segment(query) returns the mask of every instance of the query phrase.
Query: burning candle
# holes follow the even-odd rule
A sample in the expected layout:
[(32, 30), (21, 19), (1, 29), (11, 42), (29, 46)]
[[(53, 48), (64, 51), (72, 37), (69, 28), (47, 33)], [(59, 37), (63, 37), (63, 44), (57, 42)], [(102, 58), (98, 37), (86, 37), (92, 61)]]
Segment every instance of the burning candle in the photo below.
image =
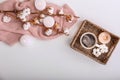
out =
[(106, 44), (110, 42), (111, 41), (111, 37), (109, 33), (105, 32), (104, 32), (100, 33), (100, 34), (98, 38), (101, 43)]

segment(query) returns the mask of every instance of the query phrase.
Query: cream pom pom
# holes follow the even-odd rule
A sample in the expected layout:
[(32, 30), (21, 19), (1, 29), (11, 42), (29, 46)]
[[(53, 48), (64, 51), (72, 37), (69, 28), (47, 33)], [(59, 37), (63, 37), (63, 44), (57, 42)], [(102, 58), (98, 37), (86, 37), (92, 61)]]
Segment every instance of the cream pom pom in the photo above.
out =
[(35, 38), (29, 35), (23, 35), (20, 39), (20, 41), (21, 45), (26, 46), (32, 46), (35, 42)]

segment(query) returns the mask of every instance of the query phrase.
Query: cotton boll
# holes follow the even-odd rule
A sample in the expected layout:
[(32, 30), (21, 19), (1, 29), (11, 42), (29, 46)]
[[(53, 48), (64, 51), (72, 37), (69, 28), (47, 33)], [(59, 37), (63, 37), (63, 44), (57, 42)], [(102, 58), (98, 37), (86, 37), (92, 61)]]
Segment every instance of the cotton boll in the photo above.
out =
[(68, 36), (70, 34), (70, 30), (66, 28), (65, 30), (64, 28), (64, 34)]
[(22, 13), (23, 13), (23, 15), (27, 16), (31, 14), (31, 12), (30, 8), (25, 8)]
[(8, 23), (11, 21), (11, 17), (7, 16), (3, 16), (3, 22)]
[(31, 26), (30, 22), (26, 22), (28, 23), (23, 24), (23, 28), (24, 30), (28, 30)]
[(31, 14), (31, 12), (30, 8), (25, 8), (23, 11), (18, 14), (17, 13), (17, 17), (21, 19), (23, 22), (27, 21), (27, 18), (25, 18)]
[(59, 12), (58, 14), (60, 15), (64, 15), (63, 7)]
[(52, 35), (53, 31), (52, 29), (49, 29), (45, 31), (45, 35), (49, 36)]
[(49, 15), (52, 15), (54, 12), (54, 8), (53, 7), (49, 7), (48, 10)]
[(101, 53), (99, 48), (94, 48), (92, 54), (96, 56), (97, 57), (98, 57), (103, 53)]

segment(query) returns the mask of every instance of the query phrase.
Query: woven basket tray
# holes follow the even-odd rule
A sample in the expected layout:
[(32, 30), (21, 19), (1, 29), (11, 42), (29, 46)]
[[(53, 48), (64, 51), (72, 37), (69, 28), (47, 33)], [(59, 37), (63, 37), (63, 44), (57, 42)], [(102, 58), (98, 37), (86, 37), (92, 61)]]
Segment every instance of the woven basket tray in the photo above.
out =
[[(73, 48), (73, 49), (78, 51), (78, 52), (82, 53), (87, 56), (100, 63), (105, 64), (109, 61), (108, 60), (110, 57), (114, 49), (119, 41), (119, 37), (118, 37), (113, 34), (98, 26), (94, 24), (87, 20), (83, 21), (83, 22), (77, 33), (74, 38), (71, 44), (71, 48)], [(99, 57), (94, 56), (92, 53), (93, 49), (87, 49), (83, 48), (83, 47), (80, 43), (80, 38), (82, 34), (87, 33), (85, 32), (90, 32), (94, 33), (97, 37), (98, 40), (98, 35), (102, 32), (106, 32), (110, 34), (111, 38), (111, 40), (107, 45), (109, 49), (108, 53), (100, 55)], [(100, 44), (99, 40), (98, 43), (99, 44)]]

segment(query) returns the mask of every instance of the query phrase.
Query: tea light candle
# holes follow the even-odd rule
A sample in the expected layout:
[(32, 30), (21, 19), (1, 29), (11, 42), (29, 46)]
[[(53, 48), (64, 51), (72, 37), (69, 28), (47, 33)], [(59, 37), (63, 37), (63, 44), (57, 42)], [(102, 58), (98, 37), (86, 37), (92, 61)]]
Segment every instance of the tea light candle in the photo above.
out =
[(100, 34), (98, 38), (101, 43), (106, 44), (110, 42), (111, 41), (111, 37), (109, 33), (105, 32), (104, 32), (100, 33)]
[(40, 11), (44, 10), (46, 7), (46, 1), (44, 0), (35, 0), (35, 5), (36, 9), (38, 9)]
[(43, 21), (44, 26), (48, 28), (52, 28), (54, 26), (55, 22), (54, 18), (50, 16), (48, 16), (44, 18)]

